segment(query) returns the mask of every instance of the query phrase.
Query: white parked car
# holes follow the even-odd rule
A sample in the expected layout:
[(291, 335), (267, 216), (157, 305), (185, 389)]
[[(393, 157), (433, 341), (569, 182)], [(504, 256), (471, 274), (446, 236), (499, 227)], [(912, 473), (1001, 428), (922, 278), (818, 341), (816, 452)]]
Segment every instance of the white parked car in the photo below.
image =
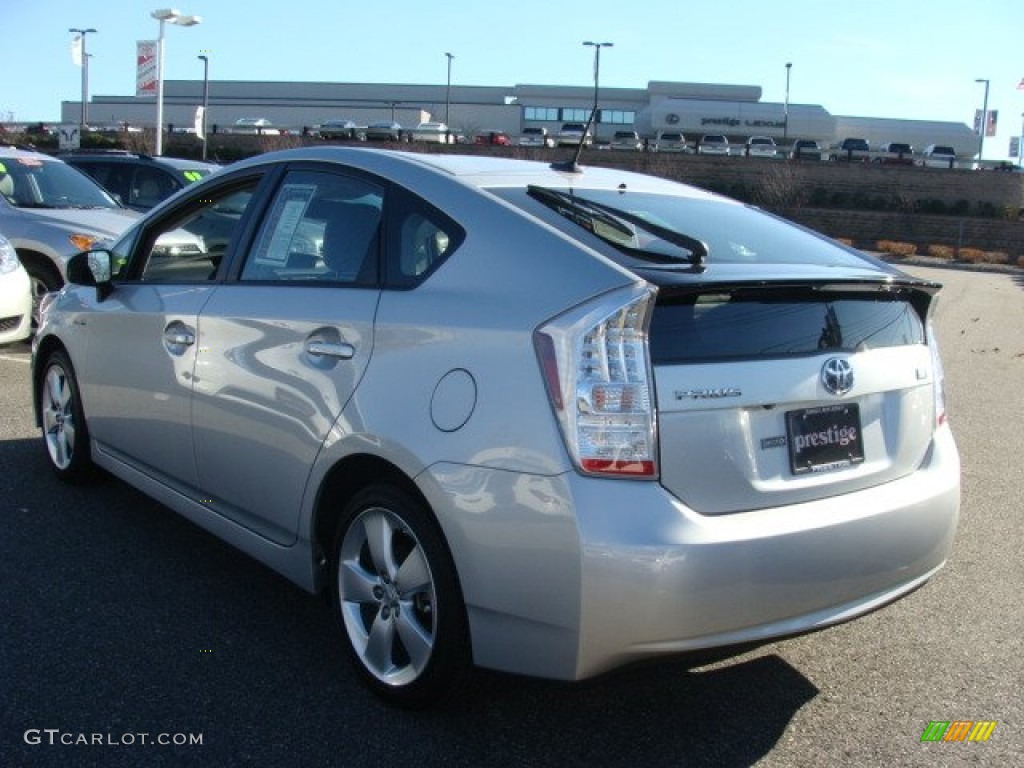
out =
[(731, 155), (730, 142), (726, 136), (714, 134), (715, 135), (705, 135), (699, 140), (697, 150), (698, 154), (713, 155)]
[(33, 299), (30, 278), (21, 263), (12, 244), (0, 233), (0, 344), (6, 344), (23, 340), (30, 337)]
[(585, 123), (564, 123), (554, 138), (557, 146), (578, 146), (582, 140), (585, 146), (590, 146), (593, 141), (592, 131), (587, 128)]
[(517, 140), (518, 146), (525, 147), (552, 147), (556, 144), (545, 127), (531, 126), (523, 127), (521, 134)]
[(957, 168), (956, 153), (952, 146), (931, 144), (926, 147), (922, 153), (921, 166), (933, 168)]
[(411, 137), (413, 141), (431, 142), (444, 144), (449, 143), (454, 143), (454, 136), (445, 122), (421, 122), (413, 129)]
[(239, 134), (281, 135), (280, 129), (274, 127), (270, 120), (265, 118), (239, 118), (234, 123), (231, 129), (231, 133)]
[(650, 150), (656, 152), (683, 153), (692, 153), (693, 149), (688, 146), (686, 138), (682, 132), (676, 131), (660, 131), (655, 140), (650, 146)]
[(634, 131), (616, 131), (613, 136), (610, 143), (610, 148), (614, 150), (643, 151), (643, 143), (638, 134)]
[(745, 147), (745, 155), (751, 157), (767, 157), (772, 158), (776, 157), (777, 151), (777, 147), (773, 138), (766, 136), (752, 136), (747, 139)]

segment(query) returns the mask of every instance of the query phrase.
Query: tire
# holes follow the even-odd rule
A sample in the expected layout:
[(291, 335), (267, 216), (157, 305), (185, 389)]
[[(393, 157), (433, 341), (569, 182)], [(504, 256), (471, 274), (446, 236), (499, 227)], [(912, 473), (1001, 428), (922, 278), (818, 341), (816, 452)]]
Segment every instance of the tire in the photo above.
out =
[(452, 558), (431, 514), (418, 500), (394, 486), (373, 486), (358, 492), (345, 509), (335, 537), (331, 572), (332, 606), (346, 642), (347, 653), (364, 683), (387, 703), (404, 708), (418, 708), (436, 702), (460, 683), (471, 666), (465, 609)]
[(92, 478), (96, 470), (92, 461), (88, 430), (73, 368), (65, 353), (58, 351), (50, 355), (43, 368), (43, 373), (39, 383), (39, 399), (43, 436), (51, 468), (61, 480), (71, 483), (80, 483)]

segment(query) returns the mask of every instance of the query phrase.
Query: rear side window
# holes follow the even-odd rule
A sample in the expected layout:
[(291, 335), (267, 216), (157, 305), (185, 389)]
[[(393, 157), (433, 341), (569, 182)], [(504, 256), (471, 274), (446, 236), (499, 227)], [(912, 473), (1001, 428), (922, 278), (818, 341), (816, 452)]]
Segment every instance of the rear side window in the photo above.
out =
[(902, 298), (839, 294), (828, 296), (783, 294), (776, 297), (764, 292), (739, 293), (707, 293), (659, 302), (653, 315), (650, 333), (652, 358), (657, 364), (803, 356), (829, 350), (850, 352), (925, 343), (923, 326), (914, 308)]
[(389, 199), (388, 227), (387, 286), (394, 288), (413, 288), (424, 280), (459, 247), (465, 236), (464, 230), (452, 219), (425, 201), (404, 190), (397, 188)]

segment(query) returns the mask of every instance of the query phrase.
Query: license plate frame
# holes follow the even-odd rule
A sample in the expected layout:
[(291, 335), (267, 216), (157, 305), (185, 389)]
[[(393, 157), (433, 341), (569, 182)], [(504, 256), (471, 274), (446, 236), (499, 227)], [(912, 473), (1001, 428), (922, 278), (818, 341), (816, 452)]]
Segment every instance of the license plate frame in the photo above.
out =
[(796, 475), (837, 471), (852, 468), (864, 462), (863, 434), (858, 403), (844, 403), (790, 411), (785, 414), (791, 472)]

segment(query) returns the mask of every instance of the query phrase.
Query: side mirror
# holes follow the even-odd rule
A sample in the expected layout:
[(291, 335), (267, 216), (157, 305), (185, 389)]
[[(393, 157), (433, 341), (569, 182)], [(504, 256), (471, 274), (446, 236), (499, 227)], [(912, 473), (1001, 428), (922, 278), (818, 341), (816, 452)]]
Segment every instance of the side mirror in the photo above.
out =
[(96, 286), (97, 300), (101, 302), (114, 290), (111, 281), (112, 273), (110, 252), (105, 250), (94, 250), (79, 253), (72, 257), (68, 262), (66, 271), (68, 282), (77, 285)]

